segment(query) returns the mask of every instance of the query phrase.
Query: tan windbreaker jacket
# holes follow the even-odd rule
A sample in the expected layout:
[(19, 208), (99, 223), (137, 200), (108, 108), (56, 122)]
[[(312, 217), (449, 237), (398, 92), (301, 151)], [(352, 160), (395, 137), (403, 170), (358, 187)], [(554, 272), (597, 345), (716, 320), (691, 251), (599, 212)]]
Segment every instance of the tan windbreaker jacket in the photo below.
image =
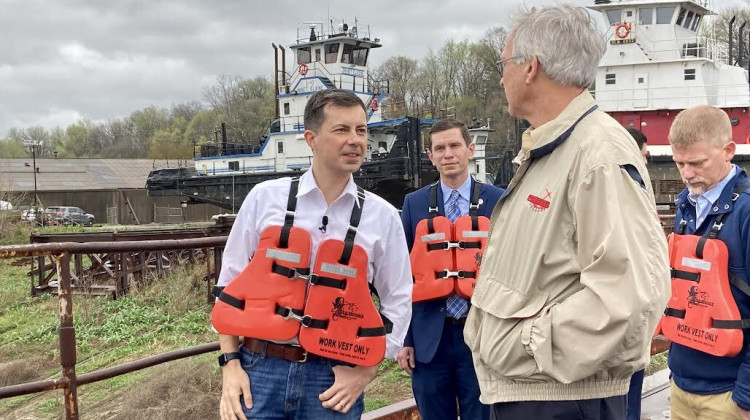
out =
[(483, 403), (540, 400), (565, 400), (603, 398), (627, 393), (631, 374), (645, 366), (649, 358), (649, 342), (668, 299), (670, 280), (666, 240), (657, 217), (650, 180), (636, 144), (621, 125), (600, 110), (589, 111), (596, 105), (591, 95), (584, 90), (556, 119), (524, 134), (525, 159), (512, 180), (507, 196), (493, 210), (489, 239), (464, 332), (465, 341), (472, 351)]

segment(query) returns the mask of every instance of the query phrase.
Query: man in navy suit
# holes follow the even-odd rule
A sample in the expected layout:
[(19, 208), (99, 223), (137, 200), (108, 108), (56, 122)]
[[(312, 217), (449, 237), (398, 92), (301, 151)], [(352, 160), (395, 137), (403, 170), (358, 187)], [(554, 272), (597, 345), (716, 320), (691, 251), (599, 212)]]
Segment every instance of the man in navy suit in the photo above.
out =
[[(461, 419), (486, 420), (490, 418), (489, 407), (478, 402), (480, 393), (470, 351), (463, 338), (463, 327), (469, 307), (468, 301), (455, 294), (447, 298), (417, 302), (413, 304), (412, 320), (403, 347), (396, 356), (401, 368), (412, 374), (412, 386), (422, 420), (457, 419), (456, 402), (457, 400)], [(468, 166), (475, 148), (466, 125), (454, 119), (444, 119), (433, 126), (429, 134), (430, 146), (427, 152), (429, 158), (440, 174), (440, 180), (437, 186), (437, 198), (438, 214), (452, 219), (468, 213), (473, 190), (476, 180), (469, 176)], [(430, 185), (405, 196), (402, 212), (402, 219), (409, 249), (413, 247), (416, 227), (421, 220), (429, 217)], [(486, 184), (480, 184), (478, 215), (489, 217), (495, 205), (503, 193), (502, 189)]]

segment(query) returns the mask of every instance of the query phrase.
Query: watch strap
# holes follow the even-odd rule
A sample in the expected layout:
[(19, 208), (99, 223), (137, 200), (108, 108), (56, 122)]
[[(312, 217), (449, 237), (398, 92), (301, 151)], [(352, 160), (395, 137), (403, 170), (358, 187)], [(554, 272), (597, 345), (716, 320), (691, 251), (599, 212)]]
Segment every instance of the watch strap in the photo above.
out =
[(238, 352), (233, 352), (229, 353), (222, 353), (218, 358), (218, 362), (221, 367), (225, 366), (229, 361), (240, 358), (240, 353)]

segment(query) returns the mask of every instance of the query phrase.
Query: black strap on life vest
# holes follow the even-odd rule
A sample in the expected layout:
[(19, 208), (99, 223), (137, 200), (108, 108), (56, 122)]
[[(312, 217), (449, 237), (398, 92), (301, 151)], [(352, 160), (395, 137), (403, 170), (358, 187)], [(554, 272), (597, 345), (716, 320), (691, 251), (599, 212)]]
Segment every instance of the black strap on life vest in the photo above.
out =
[(472, 224), (471, 231), (476, 231), (479, 229), (478, 218), (479, 201), (480, 191), (481, 190), (480, 185), (476, 180), (472, 179), (472, 192), (471, 201), (469, 207), (469, 214), (471, 218)]
[[(711, 228), (705, 232), (699, 240), (696, 247), (696, 255), (698, 258), (703, 259), (703, 252), (707, 239), (716, 239), (720, 230), (723, 226), (723, 219), (728, 213), (721, 213), (716, 218)], [(731, 199), (733, 203), (738, 199), (741, 193), (750, 188), (750, 181), (746, 181), (745, 183), (739, 185), (733, 190)]]
[(678, 270), (671, 267), (671, 277), (674, 278), (696, 282), (700, 282), (701, 272), (695, 273), (691, 272), (682, 270)]
[(295, 277), (305, 277), (309, 276), (310, 272), (309, 268), (300, 269), (290, 268), (279, 264), (275, 262), (273, 262), (271, 270), (273, 273), (281, 275), (291, 279)]
[(477, 249), (481, 248), (481, 242), (477, 241), (461, 241), (453, 243), (445, 241), (447, 242), (441, 242), (429, 244), (428, 243), (427, 247), (429, 251), (440, 250), (447, 250), (451, 248), (451, 244), (457, 244), (458, 249)]
[[(465, 271), (461, 270), (456, 272), (458, 278), (476, 278), (476, 271)], [(445, 278), (449, 277), (449, 273), (451, 273), (447, 270), (441, 270), (443, 271), (439, 271), (435, 272), (435, 277), (438, 278)]]
[[(718, 320), (714, 319), (712, 322), (712, 327), (722, 329), (741, 329), (750, 328), (750, 319), (732, 320)], [(746, 295), (750, 296), (750, 286), (738, 276), (730, 274), (730, 283), (736, 287)]]
[(679, 310), (674, 308), (668, 307), (664, 310), (664, 315), (678, 318), (683, 319), (685, 318), (686, 312), (685, 310)]
[(310, 275), (310, 283), (313, 285), (319, 285), (338, 289), (343, 290), (345, 289), (347, 284), (347, 280), (341, 280), (323, 276), (320, 276), (316, 274)]
[(280, 243), (280, 248), (288, 248), (288, 241), (290, 232), (294, 222), (297, 201), (297, 197), (299, 178), (295, 176), (291, 181), (284, 224), (281, 231), (279, 245)]
[(344, 265), (348, 265), (354, 245), (354, 241), (361, 218), (363, 205), (365, 198), (365, 192), (361, 187), (357, 186), (357, 197), (354, 204), (351, 215), (348, 229), (344, 241), (344, 248), (339, 262)]
[(437, 193), (437, 189), (438, 181), (430, 185), (430, 192), (429, 205), (428, 210), (430, 215), (427, 221), (428, 233), (430, 234), (434, 233), (434, 224), (432, 219), (438, 216)]
[(241, 310), (244, 310), (245, 305), (245, 301), (243, 299), (239, 299), (226, 293), (222, 291), (218, 296), (218, 300), (219, 300), (229, 305)]
[(358, 329), (357, 336), (360, 337), (372, 337), (381, 336), (392, 333), (393, 323), (386, 316), (379, 312), (383, 325), (382, 327), (377, 327), (367, 328), (361, 327)]

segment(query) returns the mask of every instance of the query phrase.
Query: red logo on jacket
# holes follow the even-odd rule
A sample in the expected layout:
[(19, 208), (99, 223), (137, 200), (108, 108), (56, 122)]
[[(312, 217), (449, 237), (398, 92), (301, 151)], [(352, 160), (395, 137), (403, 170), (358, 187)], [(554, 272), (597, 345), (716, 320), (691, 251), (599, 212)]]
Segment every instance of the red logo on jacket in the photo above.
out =
[(531, 194), (527, 198), (527, 200), (530, 204), (532, 210), (540, 212), (548, 209), (550, 205), (550, 201), (547, 200), (551, 198), (551, 192), (545, 188), (545, 195), (541, 198)]

